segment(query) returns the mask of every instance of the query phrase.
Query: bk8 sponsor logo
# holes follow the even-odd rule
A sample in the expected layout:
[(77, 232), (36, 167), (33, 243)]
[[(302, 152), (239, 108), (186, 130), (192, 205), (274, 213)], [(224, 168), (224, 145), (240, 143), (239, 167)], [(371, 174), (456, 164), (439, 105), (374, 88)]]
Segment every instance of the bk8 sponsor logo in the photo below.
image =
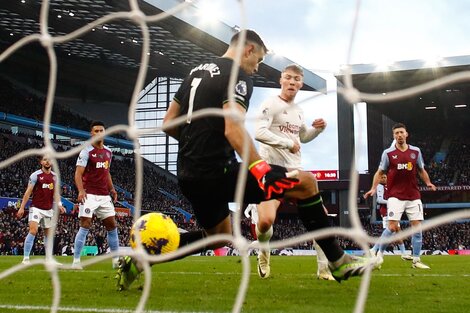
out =
[(398, 163), (397, 165), (397, 169), (400, 170), (406, 170), (411, 171), (413, 168), (413, 164), (410, 162), (406, 162), (408, 163)]
[(48, 189), (52, 190), (54, 189), (54, 185), (53, 183), (47, 184), (48, 183), (43, 183), (42, 186), (43, 189)]
[(96, 168), (99, 169), (101, 168), (108, 169), (109, 165), (109, 162), (107, 161), (103, 162), (96, 162)]

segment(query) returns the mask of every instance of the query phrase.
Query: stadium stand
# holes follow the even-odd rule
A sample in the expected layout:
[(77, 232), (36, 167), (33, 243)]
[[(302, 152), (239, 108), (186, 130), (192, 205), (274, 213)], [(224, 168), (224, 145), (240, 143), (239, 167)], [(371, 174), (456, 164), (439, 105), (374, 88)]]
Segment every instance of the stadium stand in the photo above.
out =
[[(426, 250), (439, 251), (470, 249), (470, 222), (465, 222), (442, 225), (423, 233), (423, 246)], [(0, 211), (0, 255), (21, 255), (23, 251), (23, 242), (28, 230), (27, 225), (27, 217), (16, 219), (16, 208), (8, 207)], [(59, 220), (54, 243), (54, 253), (58, 255), (71, 255), (73, 248), (73, 241), (79, 220), (75, 214), (62, 214)], [(277, 219), (275, 225), (274, 240), (281, 240), (302, 234), (306, 231), (296, 216), (285, 216)], [(95, 221), (86, 241), (86, 246), (97, 246), (98, 254), (106, 253), (108, 249), (105, 229), (101, 224)], [(117, 217), (119, 227), (120, 245), (127, 246), (129, 241), (129, 233), (133, 220), (131, 216)], [(363, 226), (369, 235), (379, 236), (383, 228), (381, 223), (372, 224), (363, 219)], [(44, 254), (43, 233), (40, 229), (32, 254), (40, 255)], [(341, 246), (347, 250), (361, 250), (357, 244), (346, 238), (339, 238)], [(253, 240), (250, 233), (250, 223), (249, 219), (242, 219), (242, 229), (244, 236), (248, 239)], [(180, 228), (188, 229), (195, 226), (193, 222), (185, 222), (177, 217), (175, 220)], [(308, 241), (291, 248), (309, 250), (313, 249), (312, 241)], [(411, 249), (410, 240), (406, 239), (405, 244), (407, 249)], [(403, 230), (408, 227), (407, 223), (402, 223)]]
[[(421, 147), (430, 175), (437, 185), (469, 185), (470, 166), (467, 161), (470, 157), (470, 140), (462, 136), (423, 134), (416, 133), (411, 143)], [(158, 211), (171, 215), (181, 229), (191, 230), (199, 227), (190, 216), (192, 210), (190, 204), (182, 195), (175, 181), (164, 175), (151, 162), (145, 162), (144, 171), (144, 183), (142, 212)], [(42, 120), (44, 111), (44, 99), (14, 86), (10, 82), (0, 78), (0, 111)], [(443, 225), (424, 233), (423, 244), (426, 249), (435, 250), (443, 250), (465, 248), (469, 249), (470, 222)], [(22, 254), (23, 241), (27, 231), (27, 217), (19, 220), (15, 218), (16, 207), (0, 208), (0, 254)], [(6, 168), (0, 170), (0, 196), (16, 198), (22, 197), (30, 173), (37, 169), (37, 161), (33, 156), (17, 162)], [(135, 186), (134, 181), (135, 173), (133, 156), (120, 153), (116, 150), (111, 171), (114, 182), (118, 187), (120, 202), (133, 206)], [(19, 132), (12, 134), (10, 124), (0, 128), (0, 159), (5, 159), (27, 149), (41, 147), (44, 139), (39, 135), (26, 134)], [(75, 233), (78, 228), (78, 220), (75, 210), (69, 214), (61, 215), (57, 230), (54, 250), (56, 254), (71, 254)], [(305, 230), (295, 215), (281, 214), (276, 222), (273, 240), (279, 240), (302, 234)], [(77, 195), (73, 180), (76, 157), (59, 161), (62, 184), (62, 196), (73, 202)], [(54, 105), (53, 123), (80, 129), (87, 129), (90, 121), (63, 108), (59, 105)], [(93, 229), (87, 239), (86, 245), (98, 246), (98, 253), (107, 252), (106, 233), (101, 223), (94, 223)], [(126, 246), (129, 241), (129, 231), (132, 224), (132, 216), (119, 216), (118, 220), (121, 245)], [(371, 224), (368, 216), (361, 216), (364, 228), (370, 235), (379, 236), (382, 230), (381, 223)], [(56, 151), (64, 151), (70, 148), (70, 141), (52, 139)], [(44, 247), (41, 243), (43, 236), (41, 231), (33, 250), (35, 254), (44, 254)], [(250, 220), (242, 219), (242, 231), (248, 239), (253, 240), (250, 233)], [(344, 249), (360, 249), (354, 242), (344, 238), (339, 238)], [(297, 249), (312, 249), (312, 241), (298, 244)], [(410, 249), (410, 241), (405, 239), (405, 243)]]

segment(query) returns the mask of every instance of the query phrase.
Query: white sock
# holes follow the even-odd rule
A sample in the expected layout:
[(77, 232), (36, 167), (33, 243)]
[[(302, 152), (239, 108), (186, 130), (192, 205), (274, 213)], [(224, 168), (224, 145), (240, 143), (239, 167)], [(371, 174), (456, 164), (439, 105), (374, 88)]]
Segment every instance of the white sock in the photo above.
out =
[(273, 228), (272, 224), (268, 231), (263, 233), (258, 229), (258, 225), (256, 225), (256, 232), (257, 238), (259, 242), (265, 242), (270, 241), (271, 237), (272, 239), (273, 232)]
[[(258, 225), (256, 225), (255, 231), (256, 229), (257, 240), (262, 243), (267, 242), (269, 242), (273, 234), (273, 228), (272, 224), (271, 226), (267, 232), (263, 233), (258, 229)], [(263, 251), (267, 251), (268, 250), (262, 249)]]

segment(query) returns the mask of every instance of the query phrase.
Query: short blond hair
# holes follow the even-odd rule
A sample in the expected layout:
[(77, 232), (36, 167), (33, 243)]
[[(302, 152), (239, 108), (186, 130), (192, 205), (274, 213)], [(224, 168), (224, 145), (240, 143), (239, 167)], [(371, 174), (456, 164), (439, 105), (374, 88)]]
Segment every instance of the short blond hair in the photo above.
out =
[(290, 70), (302, 76), (304, 76), (303, 68), (297, 64), (291, 64), (287, 66), (286, 66), (282, 72), (283, 73), (287, 71), (288, 70)]

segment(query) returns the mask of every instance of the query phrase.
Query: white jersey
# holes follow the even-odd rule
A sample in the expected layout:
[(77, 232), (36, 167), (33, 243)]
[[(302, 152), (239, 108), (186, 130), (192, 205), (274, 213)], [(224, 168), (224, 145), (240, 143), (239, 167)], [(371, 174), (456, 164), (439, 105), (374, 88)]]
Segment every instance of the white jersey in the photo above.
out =
[(255, 139), (260, 142), (259, 154), (262, 158), (269, 163), (285, 167), (291, 169), (301, 169), (301, 155), (300, 150), (296, 153), (292, 153), (289, 149), (293, 148), (295, 142), (304, 143), (311, 141), (324, 130), (311, 127), (309, 129), (305, 123), (303, 110), (294, 103), (289, 103), (282, 100), (279, 96), (275, 96), (268, 99), (261, 104), (261, 113), (255, 125)]

